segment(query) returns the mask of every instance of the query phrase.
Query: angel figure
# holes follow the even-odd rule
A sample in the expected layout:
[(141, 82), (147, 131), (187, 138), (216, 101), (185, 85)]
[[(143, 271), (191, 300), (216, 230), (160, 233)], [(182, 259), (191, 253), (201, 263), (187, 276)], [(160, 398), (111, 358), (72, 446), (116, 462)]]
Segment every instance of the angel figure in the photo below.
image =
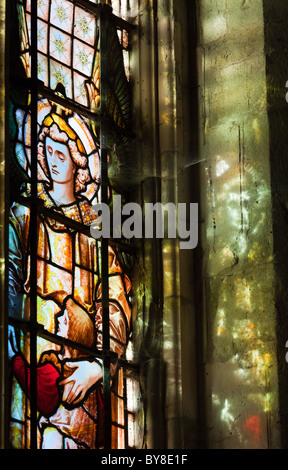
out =
[[(93, 340), (89, 347), (102, 350), (102, 315), (99, 252), (100, 243), (78, 227), (89, 225), (96, 220), (89, 199), (83, 194), (92, 180), (89, 164), (89, 158), (81, 132), (81, 120), (76, 116), (58, 111), (49, 106), (40, 124), (38, 136), (38, 161), (39, 167), (38, 192), (39, 206), (37, 224), (37, 233), (31, 233), (29, 204), (13, 202), (10, 211), (9, 246), (9, 315), (22, 320), (29, 320), (30, 282), (30, 262), (31, 250), (37, 250), (37, 321), (49, 332), (59, 336), (59, 320), (64, 311), (69, 312), (69, 335), (75, 338), (88, 319), (94, 329)], [(53, 387), (59, 390), (54, 409), (48, 413), (38, 406), (38, 448), (98, 448), (102, 446), (103, 424), (100, 410), (103, 363), (92, 357), (69, 355), (68, 349), (39, 336), (37, 340), (37, 357), (39, 366), (53, 367), (57, 372)], [(124, 273), (113, 249), (109, 245), (109, 301), (110, 349), (120, 357), (124, 352), (130, 325), (131, 311), (128, 299), (130, 281)], [(29, 420), (30, 409), (28, 383), (15, 372), (15, 357), (12, 390), (10, 438), (12, 448), (30, 448)], [(26, 376), (29, 369), (29, 334), (23, 332), (18, 336), (10, 326), (10, 337), (15, 337), (12, 356), (20, 357)], [(115, 364), (111, 364), (112, 390), (112, 421), (117, 423), (121, 414), (118, 408), (118, 398), (121, 393), (121, 373)], [(115, 425), (112, 430), (112, 448), (123, 447), (123, 430)], [(63, 215), (77, 223), (77, 227), (71, 227), (63, 221)], [(29, 197), (29, 187), (22, 197)], [(73, 311), (78, 320), (72, 323)], [(51, 209), (48, 214), (41, 207)], [(64, 364), (67, 370), (63, 376)], [(45, 390), (45, 379), (42, 384)]]

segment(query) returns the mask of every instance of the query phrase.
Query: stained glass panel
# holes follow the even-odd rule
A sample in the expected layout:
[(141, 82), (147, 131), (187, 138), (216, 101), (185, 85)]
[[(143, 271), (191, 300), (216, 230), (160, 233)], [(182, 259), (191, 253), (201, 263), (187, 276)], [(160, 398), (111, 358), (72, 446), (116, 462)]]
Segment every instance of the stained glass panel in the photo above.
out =
[[(88, 107), (90, 103), (84, 97), (85, 80), (93, 80), (92, 71), (94, 64), (94, 53), (98, 40), (98, 33), (97, 18), (68, 0), (53, 0), (45, 2), (41, 0), (38, 4), (37, 14), (38, 18), (37, 27), (38, 71), (38, 78), (49, 88), (54, 89), (58, 82), (63, 84), (66, 89), (67, 97)], [(20, 31), (22, 58), (26, 71), (26, 75), (30, 77), (31, 57), (27, 52), (31, 43), (31, 1), (29, 0), (25, 9), (23, 4), (18, 3), (18, 11)], [(82, 83), (79, 85), (79, 75), (75, 75), (73, 71), (83, 74)], [(73, 83), (76, 76), (77, 83)], [(82, 88), (79, 94), (79, 87)]]
[[(11, 196), (9, 244), (9, 354), (13, 376), (12, 387), (10, 441), (13, 448), (29, 448), (36, 445), (33, 429), (37, 428), (36, 442), (37, 448), (102, 448), (109, 439), (112, 447), (121, 448), (131, 445), (132, 439), (127, 440), (128, 418), (126, 411), (126, 391), (134, 389), (126, 386), (127, 360), (124, 353), (128, 342), (131, 323), (131, 282), (119, 252), (115, 247), (91, 236), (89, 227), (97, 217), (92, 208), (93, 202), (99, 201), (103, 188), (112, 194), (103, 177), (103, 167), (113, 150), (102, 146), (116, 135), (121, 140), (129, 122), (129, 92), (122, 51), (127, 48), (127, 34), (120, 29), (120, 42), (114, 21), (108, 24), (105, 55), (108, 67), (104, 72), (99, 13), (82, 9), (73, 1), (65, 0), (37, 1), (37, 19), (33, 15), (33, 3), (16, 0), (19, 26), (20, 59), (26, 78), (33, 76), (31, 55), (34, 41), (37, 45), (37, 78), (45, 84), (38, 83), (38, 92), (33, 88), (37, 84), (23, 81), (20, 92), (11, 93), (11, 177), (15, 183)], [(102, 95), (112, 124), (107, 131), (100, 115), (90, 113), (99, 111)], [(36, 317), (33, 322), (33, 307), (35, 303)], [(35, 350), (32, 342), (36, 331)]]

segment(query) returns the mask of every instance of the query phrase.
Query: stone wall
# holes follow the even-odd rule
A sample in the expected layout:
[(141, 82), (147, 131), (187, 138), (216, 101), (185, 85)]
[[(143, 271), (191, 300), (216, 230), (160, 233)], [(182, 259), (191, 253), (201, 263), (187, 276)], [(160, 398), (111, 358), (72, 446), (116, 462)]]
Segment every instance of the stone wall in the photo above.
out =
[(203, 320), (205, 333), (205, 353), (204, 358), (206, 379), (204, 397), (206, 412), (206, 437), (208, 448), (276, 448), (280, 446), (279, 429), (279, 402), (276, 321), (277, 313), (275, 303), (276, 277), (274, 261), (274, 249), (270, 154), (270, 127), (267, 96), (266, 51), (263, 4), (262, 0), (200, 0), (199, 5), (199, 23), (201, 27), (198, 52), (201, 58), (200, 81), (200, 155), (205, 160), (201, 168), (201, 205), (203, 272)]

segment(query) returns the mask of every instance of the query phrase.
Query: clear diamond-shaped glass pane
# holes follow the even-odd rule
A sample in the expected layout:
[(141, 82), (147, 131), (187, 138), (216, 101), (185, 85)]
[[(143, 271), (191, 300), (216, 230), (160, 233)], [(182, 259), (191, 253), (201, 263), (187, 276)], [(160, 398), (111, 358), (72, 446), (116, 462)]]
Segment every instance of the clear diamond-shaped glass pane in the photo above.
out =
[(48, 25), (44, 22), (40, 20), (38, 20), (37, 23), (37, 42), (38, 50), (44, 53), (45, 54), (47, 54), (47, 45), (48, 29)]
[(75, 6), (75, 18), (74, 35), (78, 38), (84, 41), (94, 47), (95, 42), (95, 38), (96, 22), (94, 17), (83, 10)]
[(45, 86), (48, 86), (49, 81), (48, 80), (48, 60), (46, 56), (42, 54), (38, 53), (37, 58), (37, 73), (38, 79), (42, 81), (42, 83), (43, 81)]
[(71, 70), (63, 65), (56, 62), (57, 61), (50, 60), (50, 88), (55, 89), (58, 83), (60, 83), (64, 86), (66, 93), (67, 97), (73, 99), (72, 92), (72, 83)]
[(50, 30), (50, 44), (49, 42), (51, 56), (64, 64), (69, 66), (71, 62), (71, 37), (68, 35), (62, 32), (58, 29), (51, 27)]
[(85, 83), (86, 78), (79, 74), (75, 72), (74, 73), (74, 99), (79, 103), (85, 106), (89, 105), (88, 104), (87, 99), (87, 91)]
[(79, 71), (87, 76), (90, 76), (92, 71), (92, 66), (94, 54), (94, 49), (75, 39), (74, 41), (73, 48), (74, 51), (73, 56), (73, 68)]
[(51, 4), (51, 8), (50, 21), (53, 25), (60, 28), (68, 33), (72, 33), (73, 21), (73, 4), (65, 0), (52, 0)]

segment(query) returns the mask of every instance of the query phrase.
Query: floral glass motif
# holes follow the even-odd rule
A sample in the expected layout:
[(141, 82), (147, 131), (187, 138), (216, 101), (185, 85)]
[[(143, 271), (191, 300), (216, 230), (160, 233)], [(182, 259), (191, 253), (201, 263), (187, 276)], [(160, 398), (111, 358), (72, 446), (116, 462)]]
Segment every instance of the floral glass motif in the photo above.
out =
[[(53, 89), (57, 80), (66, 87), (67, 97), (87, 107), (89, 106), (87, 97), (86, 80), (91, 81), (96, 47), (98, 43), (98, 31), (96, 19), (93, 15), (76, 6), (70, 0), (54, 0), (48, 1), (38, 0), (37, 43), (38, 53), (38, 78), (48, 87)], [(31, 42), (31, 0), (27, 0), (26, 11), (23, 7), (19, 8), (20, 30), (22, 37), (22, 59), (25, 64), (26, 72), (30, 77), (30, 58), (26, 52)], [(74, 72), (77, 72), (77, 80), (75, 84), (74, 80), (75, 76)], [(48, 72), (51, 66), (54, 74)]]
[[(89, 13), (83, 10), (71, 0), (38, 0), (37, 44), (38, 48), (38, 77), (46, 87), (53, 90), (59, 82), (65, 87), (66, 97), (94, 112), (99, 111), (101, 106), (100, 91), (99, 20)], [(127, 112), (130, 100), (128, 87), (130, 62), (128, 32), (122, 28), (109, 25), (108, 39), (108, 112), (120, 128), (124, 129), (128, 124), (130, 118)], [(31, 39), (31, 0), (27, 1), (26, 9), (22, 0), (15, 0), (17, 3), (19, 22), (21, 57), (27, 76), (31, 77), (31, 64), (29, 50)], [(117, 33), (120, 41), (116, 44)], [(97, 1), (88, 3), (101, 3)]]
[(86, 12), (84, 13), (79, 7), (75, 7), (75, 19), (74, 36), (92, 46), (94, 45), (95, 37), (95, 30), (96, 26), (94, 18), (90, 14)]
[(44, 54), (47, 54), (47, 43), (48, 25), (44, 22), (40, 20), (38, 20), (37, 27), (37, 38), (38, 50)]
[[(52, 0), (51, 5), (51, 15), (50, 22), (56, 27), (63, 30), (63, 31), (67, 31), (70, 35), (72, 31), (73, 17), (73, 7), (72, 3), (68, 2), (63, 2), (63, 0)], [(46, 21), (48, 20), (46, 16)]]
[(57, 60), (63, 64), (64, 63), (69, 67), (71, 63), (71, 41), (70, 36), (66, 34), (58, 29), (50, 27), (50, 39), (49, 48), (50, 54), (53, 58)]

